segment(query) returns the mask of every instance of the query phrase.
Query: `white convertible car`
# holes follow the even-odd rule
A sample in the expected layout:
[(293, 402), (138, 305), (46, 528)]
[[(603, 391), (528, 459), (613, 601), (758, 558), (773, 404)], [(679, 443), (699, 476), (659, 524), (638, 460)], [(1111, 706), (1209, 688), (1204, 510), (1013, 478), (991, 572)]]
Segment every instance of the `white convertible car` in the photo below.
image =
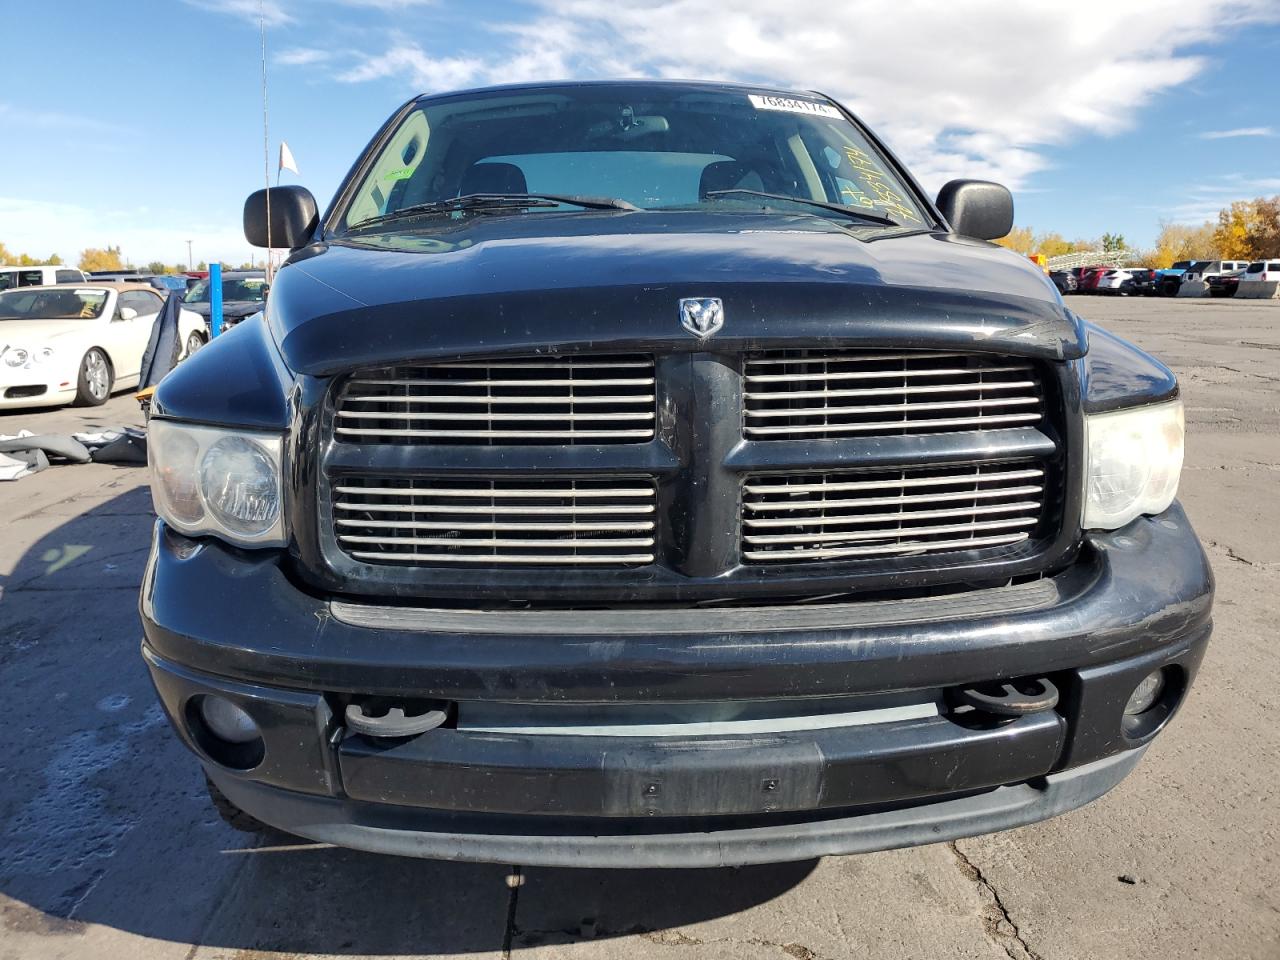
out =
[[(89, 283), (20, 288), (0, 293), (0, 409), (68, 404), (102, 405), (114, 390), (137, 385), (143, 356), (155, 321), (164, 301), (151, 289), (135, 283)], [(179, 323), (183, 357), (201, 347), (207, 335), (204, 320), (195, 312), (181, 310)]]

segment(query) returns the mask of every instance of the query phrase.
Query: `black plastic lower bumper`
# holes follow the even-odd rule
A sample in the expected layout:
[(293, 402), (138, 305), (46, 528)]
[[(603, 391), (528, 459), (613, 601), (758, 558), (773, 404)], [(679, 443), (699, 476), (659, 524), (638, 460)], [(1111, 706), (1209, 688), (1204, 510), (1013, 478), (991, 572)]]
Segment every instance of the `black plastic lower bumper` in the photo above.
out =
[(1089, 803), (1117, 785), (1137, 764), (1146, 748), (1137, 748), (1102, 760), (1023, 783), (907, 807), (858, 811), (816, 820), (782, 819), (769, 824), (707, 829), (644, 832), (629, 823), (626, 832), (537, 832), (544, 825), (530, 819), (504, 823), (446, 816), (414, 809), (290, 793), (213, 771), (211, 776), (232, 802), (261, 820), (310, 839), (373, 852), (448, 860), (516, 863), (521, 865), (626, 868), (699, 868), (801, 860), (934, 843), (1003, 830), (1044, 820)]
[[(261, 820), (305, 836), (368, 849), (434, 857), (548, 864), (704, 866), (802, 858), (942, 840), (1043, 819), (1097, 797), (1124, 776), (1185, 696), (1209, 638), (1212, 578), (1194, 533), (1177, 507), (1111, 535), (1092, 537), (1074, 567), (1036, 583), (934, 599), (761, 609), (488, 613), (359, 606), (311, 597), (291, 584), (275, 560), (250, 557), (211, 543), (195, 543), (158, 528), (142, 598), (146, 656), (158, 691), (177, 731), (229, 797)], [(374, 694), (448, 700), (462, 717), (473, 708), (505, 711), (532, 726), (441, 728), (407, 741), (355, 736), (335, 713), (346, 699)], [(1056, 707), (1006, 722), (975, 722), (946, 707), (946, 688), (1026, 675), (1051, 677), (1063, 694)], [(220, 766), (201, 740), (192, 705), (212, 694), (239, 704), (258, 722), (265, 748), (248, 770)], [(662, 726), (661, 736), (621, 735), (607, 727), (612, 714), (746, 717), (765, 703), (774, 711), (754, 726)], [(1136, 683), (1159, 668), (1169, 681), (1157, 706), (1136, 721), (1123, 712)], [(933, 713), (844, 722), (831, 707), (836, 701), (860, 715), (892, 702), (939, 705)], [(591, 722), (562, 733), (536, 720), (586, 710)]]

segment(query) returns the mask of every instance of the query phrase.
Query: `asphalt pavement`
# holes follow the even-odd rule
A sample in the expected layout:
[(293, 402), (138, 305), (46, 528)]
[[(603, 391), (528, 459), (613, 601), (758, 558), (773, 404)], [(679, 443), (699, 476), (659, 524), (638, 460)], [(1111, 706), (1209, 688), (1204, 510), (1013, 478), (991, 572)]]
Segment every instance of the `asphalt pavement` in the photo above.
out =
[[(1105, 798), (1056, 820), (992, 836), (901, 851), (768, 867), (698, 871), (581, 871), (439, 863), (355, 853), (277, 836), (264, 840), (225, 827), (207, 803), (199, 767), (166, 728), (138, 653), (136, 598), (153, 517), (144, 467), (62, 466), (0, 488), (0, 960), (91, 958), (501, 957), (546, 958), (642, 957), (825, 960), (864, 958), (1279, 958), (1280, 942), (1280, 725), (1274, 716), (1280, 652), (1280, 302), (1073, 298), (1071, 306), (1161, 356), (1180, 375), (1190, 431), (1181, 497), (1213, 560), (1218, 583), (1215, 636), (1190, 700), (1131, 777)], [(0, 413), (0, 433), (66, 431), (141, 422), (132, 396), (120, 395), (101, 408)]]

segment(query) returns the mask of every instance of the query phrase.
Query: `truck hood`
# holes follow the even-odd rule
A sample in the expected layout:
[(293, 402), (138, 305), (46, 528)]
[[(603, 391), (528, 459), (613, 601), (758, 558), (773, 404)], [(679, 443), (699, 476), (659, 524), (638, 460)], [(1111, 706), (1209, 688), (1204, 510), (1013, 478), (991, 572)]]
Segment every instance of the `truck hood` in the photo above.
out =
[[(1084, 354), (1084, 333), (1044, 274), (1024, 258), (988, 243), (928, 232), (902, 236), (818, 217), (691, 212), (645, 213), (585, 212), (473, 218), (436, 225), (427, 233), (373, 236), (305, 249), (278, 273), (267, 314), (286, 363), (296, 371), (320, 376), (368, 364), (480, 354), (628, 350), (691, 351), (698, 348), (733, 351), (809, 343), (981, 349), (1052, 359), (1070, 359)], [(699, 341), (680, 326), (678, 301), (686, 297), (719, 297), (724, 303), (725, 325), (712, 341)]]

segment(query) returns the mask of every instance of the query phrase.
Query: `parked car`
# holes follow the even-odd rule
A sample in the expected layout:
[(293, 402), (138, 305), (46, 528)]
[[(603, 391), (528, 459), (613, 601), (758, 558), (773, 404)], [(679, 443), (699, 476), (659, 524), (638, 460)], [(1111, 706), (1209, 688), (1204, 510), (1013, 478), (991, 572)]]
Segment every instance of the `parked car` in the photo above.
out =
[[(70, 404), (97, 406), (107, 400), (113, 390), (136, 386), (152, 327), (164, 302), (155, 291), (135, 284), (89, 282), (81, 284), (19, 288), (0, 292), (0, 409)], [(203, 324), (197, 314), (183, 310), (178, 323), (186, 356), (196, 339), (203, 337)]]
[(1153, 268), (1139, 267), (1124, 268), (1129, 275), (1129, 280), (1121, 285), (1121, 293), (1125, 295), (1137, 295), (1146, 296), (1153, 295), (1156, 291), (1156, 272)]
[(1138, 285), (1139, 277), (1148, 278), (1148, 272), (1143, 268), (1114, 268), (1104, 272), (1099, 276), (1095, 285), (1095, 292), (1102, 294), (1126, 296), (1141, 292)]
[(1240, 282), (1273, 282), (1280, 281), (1280, 260), (1262, 260), (1250, 263), (1243, 273), (1240, 278)]
[(1210, 297), (1229, 297), (1234, 296), (1239, 286), (1239, 282), (1245, 271), (1240, 270), (1225, 274), (1221, 273), (1210, 276), (1208, 280), (1209, 292)]
[(1100, 266), (1083, 268), (1078, 286), (1078, 291), (1082, 293), (1096, 293), (1098, 289), (1098, 285), (1103, 276), (1111, 270), (1111, 268)]
[[(222, 274), (222, 314), (224, 327), (233, 326), (244, 318), (263, 309), (268, 288), (265, 271), (230, 271)], [(211, 310), (210, 280), (206, 277), (192, 285), (184, 296), (184, 306), (200, 314), (208, 326)]]
[(1184, 282), (1199, 281), (1207, 281), (1214, 276), (1246, 270), (1249, 261), (1217, 260), (1215, 261), (1198, 261), (1189, 267), (1183, 278)]
[(1158, 270), (1155, 283), (1157, 295), (1175, 297), (1182, 282), (1187, 269), (1191, 267), (1194, 261), (1184, 260), (1174, 262), (1171, 267)]
[(879, 141), (839, 105), (819, 95), (715, 83), (622, 81), (523, 85), (419, 97), (402, 106), (358, 158), (323, 219), (313, 195), (293, 184), (251, 194), (243, 208), (246, 238), (295, 250), (273, 281), (271, 309), (180, 366), (156, 391), (148, 437), (157, 524), (141, 590), (144, 657), (174, 732), (201, 762), (218, 812), (241, 827), (257, 821), (327, 843), (407, 855), (539, 865), (689, 867), (801, 859), (946, 840), (1043, 819), (1098, 798), (1127, 775), (1188, 694), (1210, 635), (1212, 579), (1205, 553), (1177, 500), (1184, 421), (1175, 376), (1142, 350), (1067, 311), (1036, 265), (990, 243), (1014, 223), (1010, 192), (986, 181), (949, 181), (933, 203)]
[(172, 293), (184, 294), (188, 289), (187, 277), (169, 274), (152, 275), (149, 279), (149, 285), (165, 294)]
[(53, 265), (41, 266), (0, 266), (0, 291), (19, 287), (40, 286), (62, 283), (74, 283), (83, 282), (86, 278), (85, 274), (77, 269)]
[(1070, 271), (1051, 271), (1050, 278), (1061, 294), (1066, 294), (1075, 293), (1078, 286), (1078, 282), (1076, 276)]

